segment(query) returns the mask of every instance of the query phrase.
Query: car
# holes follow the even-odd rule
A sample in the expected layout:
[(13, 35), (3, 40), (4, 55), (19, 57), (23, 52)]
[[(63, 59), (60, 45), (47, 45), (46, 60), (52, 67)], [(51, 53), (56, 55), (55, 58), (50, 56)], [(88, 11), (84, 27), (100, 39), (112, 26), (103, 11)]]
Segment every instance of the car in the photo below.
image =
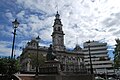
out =
[(95, 80), (105, 80), (105, 79), (99, 76), (97, 76), (96, 75)]

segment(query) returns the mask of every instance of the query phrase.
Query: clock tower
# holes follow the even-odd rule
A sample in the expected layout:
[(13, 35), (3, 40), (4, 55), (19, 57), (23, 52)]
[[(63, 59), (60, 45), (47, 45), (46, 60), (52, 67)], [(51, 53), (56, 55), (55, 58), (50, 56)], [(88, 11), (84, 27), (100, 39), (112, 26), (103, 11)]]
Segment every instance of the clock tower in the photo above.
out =
[(65, 35), (62, 29), (62, 25), (63, 26), (61, 22), (60, 15), (58, 14), (58, 10), (57, 13), (55, 16), (55, 18), (53, 28), (52, 39), (53, 49), (57, 51), (64, 51), (65, 50), (64, 41), (64, 35)]

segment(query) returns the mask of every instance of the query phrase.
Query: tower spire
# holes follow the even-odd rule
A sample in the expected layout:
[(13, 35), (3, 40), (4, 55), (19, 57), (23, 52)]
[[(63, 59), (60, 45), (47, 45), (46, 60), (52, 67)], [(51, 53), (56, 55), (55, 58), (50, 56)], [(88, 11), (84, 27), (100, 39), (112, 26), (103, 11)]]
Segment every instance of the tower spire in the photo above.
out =
[(57, 10), (57, 13), (55, 17), (57, 18), (55, 19), (59, 19), (60, 16)]
[(56, 13), (53, 27), (52, 39), (53, 47), (54, 50), (62, 51), (65, 50), (64, 41), (64, 35), (65, 35), (62, 29), (62, 25), (63, 26), (61, 22), (60, 16), (57, 10), (57, 13)]
[(55, 16), (55, 20), (54, 25), (56, 25), (57, 24), (62, 26), (62, 25), (59, 13), (58, 12), (57, 10), (57, 14)]

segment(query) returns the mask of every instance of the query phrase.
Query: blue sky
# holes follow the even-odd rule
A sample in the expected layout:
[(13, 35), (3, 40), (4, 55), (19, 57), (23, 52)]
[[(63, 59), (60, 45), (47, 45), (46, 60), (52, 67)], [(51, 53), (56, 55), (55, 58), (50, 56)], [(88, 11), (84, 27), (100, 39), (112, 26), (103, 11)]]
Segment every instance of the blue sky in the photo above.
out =
[(108, 44), (108, 48), (110, 57), (114, 57), (113, 56), (112, 52), (115, 44), (115, 39), (120, 37), (120, 33), (119, 35), (120, 29), (119, 27), (120, 23), (120, 4), (119, 6), (120, 1), (118, 0), (73, 0), (45, 0), (0, 0), (0, 50), (0, 56), (10, 56), (13, 36), (12, 31), (13, 33), (12, 20), (13, 22), (15, 18), (17, 18), (20, 24), (18, 28), (17, 29), (17, 33), (15, 45), (15, 53), (18, 57), (20, 55), (22, 50), (21, 51), (20, 47), (24, 48), (27, 42), (36, 37), (39, 35), (41, 38), (40, 46), (47, 46), (51, 43), (52, 39), (51, 37), (52, 31), (52, 27), (54, 20), (57, 9), (58, 10), (60, 15), (63, 26), (63, 28), (65, 35), (65, 46), (68, 48), (74, 48), (77, 43), (81, 46), (82, 46), (83, 42), (90, 40), (93, 40), (103, 42), (107, 42)]

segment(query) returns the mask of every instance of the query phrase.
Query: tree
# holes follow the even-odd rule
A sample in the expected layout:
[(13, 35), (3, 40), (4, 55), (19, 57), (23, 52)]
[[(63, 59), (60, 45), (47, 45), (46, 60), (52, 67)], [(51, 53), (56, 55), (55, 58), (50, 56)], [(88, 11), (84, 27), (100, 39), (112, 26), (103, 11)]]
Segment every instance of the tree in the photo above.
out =
[(117, 44), (116, 45), (114, 53), (114, 67), (118, 69), (119, 67), (120, 69), (120, 39), (115, 39)]
[(19, 71), (19, 64), (18, 60), (14, 59), (6, 58), (0, 58), (0, 74), (5, 75), (10, 75), (14, 74)]
[(2, 75), (7, 73), (8, 68), (7, 59), (2, 59), (1, 57), (0, 62), (0, 74), (2, 74)]
[[(35, 54), (29, 54), (28, 56), (31, 60), (31, 62), (32, 66), (36, 67), (37, 61), (37, 55)], [(43, 65), (46, 59), (46, 57), (42, 56), (44, 55), (39, 53), (38, 56), (38, 65), (41, 66)]]

